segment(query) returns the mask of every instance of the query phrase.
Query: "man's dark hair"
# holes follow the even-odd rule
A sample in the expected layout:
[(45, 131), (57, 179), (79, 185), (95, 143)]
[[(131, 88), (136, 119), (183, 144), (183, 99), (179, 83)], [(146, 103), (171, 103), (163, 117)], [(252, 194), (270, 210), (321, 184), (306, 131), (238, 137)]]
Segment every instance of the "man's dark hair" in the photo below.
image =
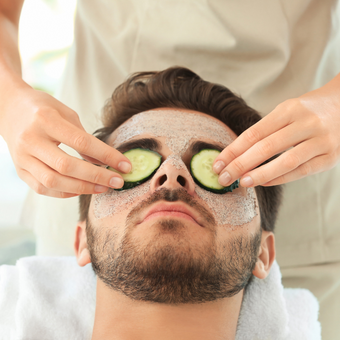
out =
[[(102, 119), (103, 127), (95, 131), (94, 135), (99, 139), (105, 142), (115, 129), (134, 115), (144, 111), (160, 108), (175, 108), (192, 110), (201, 112), (216, 118), (221, 121), (234, 131), (237, 136), (259, 121), (261, 117), (258, 112), (247, 105), (244, 100), (236, 95), (224, 86), (205, 81), (189, 69), (181, 67), (172, 67), (163, 71), (157, 72), (141, 72), (133, 74), (113, 92), (112, 96), (107, 102), (103, 110)], [(282, 186), (276, 186), (266, 187), (258, 186), (254, 188), (258, 198), (262, 230), (273, 231), (282, 195)], [(91, 195), (80, 195), (80, 221), (86, 220), (90, 203)], [(261, 164), (269, 162), (272, 158)]]

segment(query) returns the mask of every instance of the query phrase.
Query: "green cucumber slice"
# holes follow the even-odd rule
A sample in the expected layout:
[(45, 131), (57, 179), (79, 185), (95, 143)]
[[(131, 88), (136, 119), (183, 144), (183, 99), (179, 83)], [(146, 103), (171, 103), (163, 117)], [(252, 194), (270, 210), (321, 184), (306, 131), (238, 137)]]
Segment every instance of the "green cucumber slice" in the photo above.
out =
[(120, 174), (124, 180), (124, 184), (122, 188), (114, 190), (120, 191), (132, 188), (143, 183), (153, 176), (156, 171), (160, 167), (161, 163), (162, 156), (156, 152), (148, 149), (135, 148), (130, 150), (123, 153), (130, 161), (132, 165), (132, 169), (130, 173), (126, 174), (120, 172), (108, 166), (107, 169), (116, 172)]
[(229, 186), (225, 187), (219, 184), (218, 179), (219, 176), (214, 172), (212, 167), (213, 163), (216, 158), (220, 153), (220, 151), (213, 149), (203, 149), (198, 153), (193, 156), (190, 163), (190, 167), (191, 173), (195, 182), (201, 187), (206, 190), (210, 191), (217, 194), (223, 194), (227, 192), (231, 192), (239, 186), (239, 179), (237, 180)]

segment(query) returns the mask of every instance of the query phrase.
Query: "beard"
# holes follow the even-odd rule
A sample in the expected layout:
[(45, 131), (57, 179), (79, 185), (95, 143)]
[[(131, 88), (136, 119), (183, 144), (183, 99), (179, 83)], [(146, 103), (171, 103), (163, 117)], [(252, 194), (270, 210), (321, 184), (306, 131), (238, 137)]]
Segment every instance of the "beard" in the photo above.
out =
[[(258, 256), (262, 232), (261, 227), (255, 235), (245, 235), (231, 236), (227, 243), (217, 244), (215, 237), (216, 223), (211, 213), (201, 205), (183, 189), (170, 190), (163, 188), (156, 191), (152, 196), (138, 204), (136, 208), (132, 209), (126, 220), (126, 232), (119, 247), (115, 243), (116, 236), (111, 230), (104, 235), (100, 227), (93, 226), (88, 217), (86, 226), (87, 242), (93, 269), (99, 278), (110, 288), (120, 292), (133, 300), (153, 302), (175, 305), (186, 303), (203, 303), (233, 296), (245, 288), (251, 278)], [(206, 244), (193, 246), (185, 235), (187, 227), (182, 221), (171, 218), (162, 219), (154, 223), (150, 228), (158, 228), (159, 232), (149, 243), (142, 245), (128, 232), (135, 227), (141, 212), (152, 204), (160, 200), (169, 202), (182, 201), (197, 210), (205, 222), (204, 227), (211, 231)], [(169, 234), (177, 242), (164, 241), (164, 234)]]

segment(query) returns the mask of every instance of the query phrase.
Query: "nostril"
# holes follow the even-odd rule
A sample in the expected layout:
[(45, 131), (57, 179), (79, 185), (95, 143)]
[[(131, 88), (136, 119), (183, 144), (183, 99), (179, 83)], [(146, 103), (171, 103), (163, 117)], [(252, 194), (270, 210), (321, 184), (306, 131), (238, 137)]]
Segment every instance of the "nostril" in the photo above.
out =
[(162, 176), (161, 176), (159, 180), (159, 184), (160, 186), (164, 184), (167, 179), (167, 177), (168, 176), (164, 175)]
[(178, 184), (179, 182), (181, 186), (184, 187), (185, 187), (186, 181), (184, 177), (180, 176), (178, 176), (177, 178)]

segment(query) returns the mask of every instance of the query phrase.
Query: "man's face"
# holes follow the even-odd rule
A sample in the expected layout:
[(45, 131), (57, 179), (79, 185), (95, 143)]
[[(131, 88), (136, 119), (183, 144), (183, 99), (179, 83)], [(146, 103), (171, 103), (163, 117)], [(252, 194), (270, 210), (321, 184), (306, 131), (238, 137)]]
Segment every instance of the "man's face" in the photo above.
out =
[(188, 110), (158, 109), (136, 115), (116, 130), (110, 137), (108, 143), (122, 152), (138, 147), (152, 149), (161, 154), (163, 163), (154, 176), (145, 183), (132, 189), (121, 191), (110, 190), (106, 193), (92, 196), (87, 224), (87, 241), (93, 266), (99, 278), (110, 287), (123, 293), (133, 299), (163, 303), (201, 303), (231, 296), (242, 290), (248, 281), (257, 259), (261, 238), (260, 218), (255, 190), (240, 187), (232, 192), (221, 195), (206, 191), (195, 184), (189, 170), (191, 157), (205, 148), (223, 149), (237, 137), (226, 125), (214, 118), (204, 114)]

